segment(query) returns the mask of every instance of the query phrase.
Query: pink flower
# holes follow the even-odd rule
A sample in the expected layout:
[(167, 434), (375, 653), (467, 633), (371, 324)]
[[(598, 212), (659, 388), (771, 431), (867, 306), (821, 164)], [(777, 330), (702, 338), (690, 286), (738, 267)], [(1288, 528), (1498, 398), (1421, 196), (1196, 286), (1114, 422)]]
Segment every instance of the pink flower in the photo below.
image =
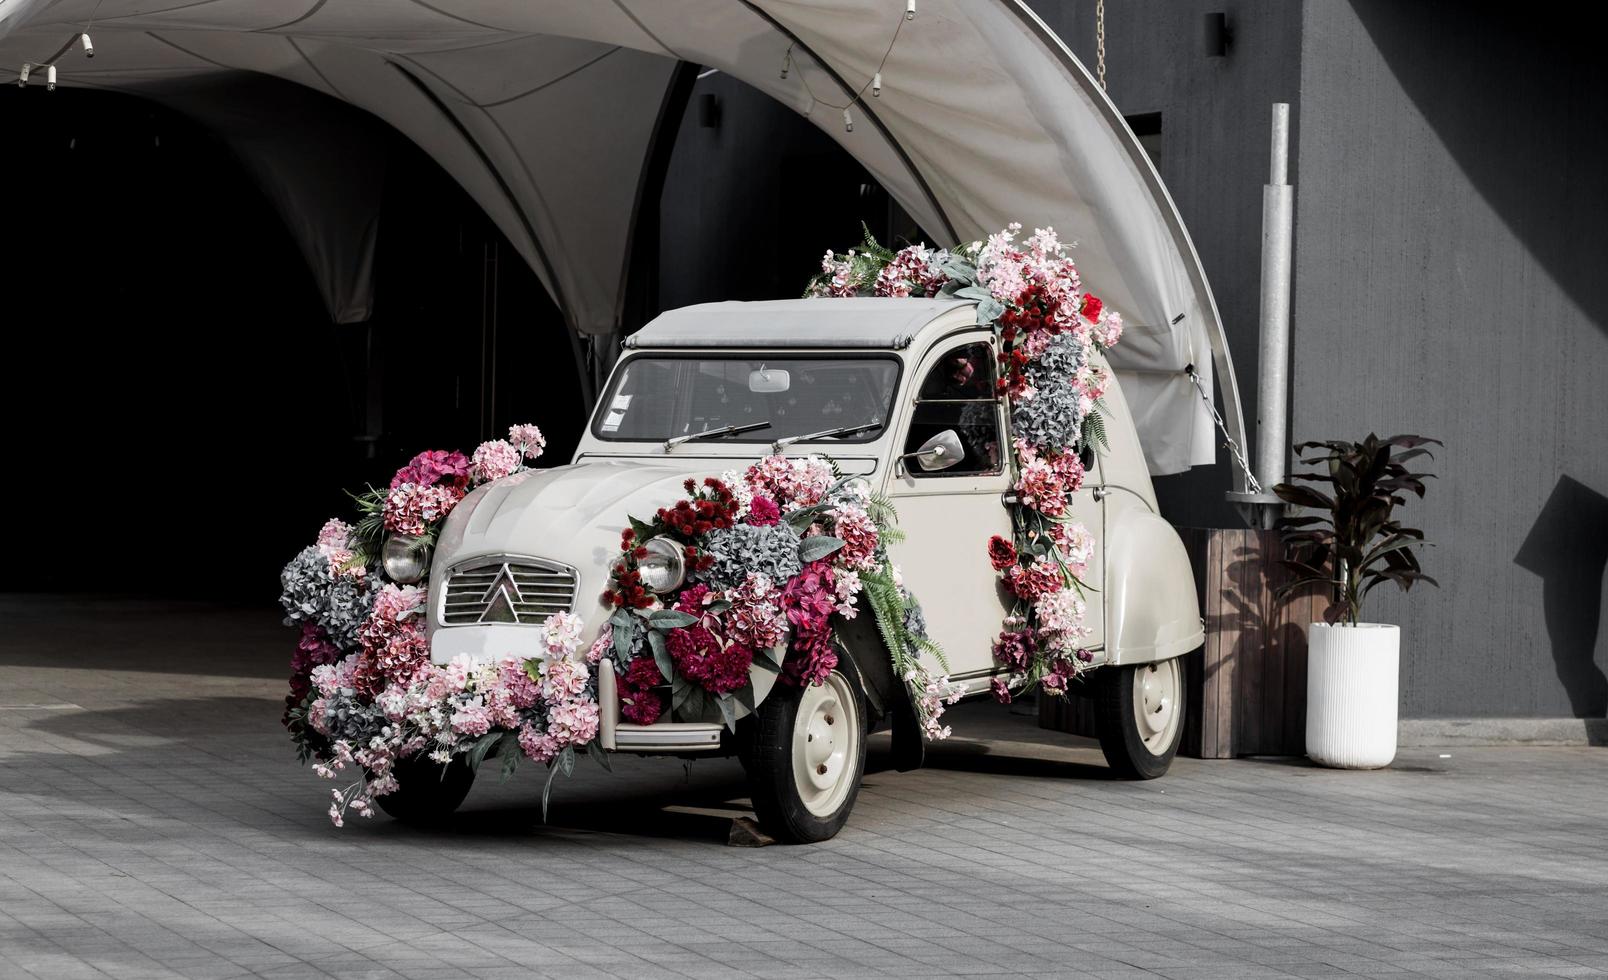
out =
[(477, 483), (484, 483), (494, 481), (510, 475), (517, 471), (522, 465), (521, 451), (507, 441), (501, 440), (493, 440), (481, 444), (474, 452), (471, 463), (470, 474), (472, 480)]
[(991, 679), (990, 686), (993, 695), (998, 702), (1002, 704), (1010, 704), (1012, 701), (1012, 694), (1008, 685), (1002, 678), (996, 677)]
[(541, 687), (529, 676), (523, 661), (510, 656), (500, 664), (499, 675), (500, 688), (513, 708), (521, 710), (535, 706), (541, 698)]
[(538, 458), (543, 454), (546, 444), (546, 440), (540, 429), (534, 424), (521, 424), (510, 427), (507, 441), (514, 446), (525, 459), (534, 460)]
[(443, 481), (458, 488), (464, 487), (468, 481), (469, 462), (459, 451), (427, 450), (416, 455), (408, 464), (397, 471), (389, 485), (393, 490), (406, 482), (428, 487)]
[(450, 724), (453, 731), (461, 735), (476, 737), (484, 735), (490, 730), (492, 719), (485, 705), (473, 702), (461, 706), (452, 716)]
[(767, 495), (780, 507), (808, 507), (820, 502), (834, 479), (831, 465), (819, 457), (792, 458), (781, 455), (772, 455), (761, 459), (745, 471), (745, 481), (753, 493)]
[(612, 625), (606, 623), (594, 643), (590, 646), (585, 656), (586, 664), (594, 666), (600, 662), (604, 655), (612, 649), (613, 643), (613, 632)]
[(589, 679), (589, 672), (586, 667), (572, 660), (560, 659), (543, 664), (543, 674), (542, 695), (550, 704), (564, 702), (578, 697), (584, 692)]
[(430, 525), (445, 518), (461, 499), (461, 493), (451, 486), (426, 486), (411, 482), (398, 485), (389, 491), (382, 509), (383, 520), (386, 529), (395, 533), (416, 536), (424, 535)]
[(1059, 564), (1047, 556), (1038, 556), (1030, 564), (1013, 566), (1005, 572), (1006, 585), (1017, 595), (1029, 600), (1061, 590), (1065, 584)]
[(750, 501), (748, 510), (747, 523), (756, 526), (772, 526), (781, 522), (780, 510), (776, 503), (769, 497), (762, 494), (754, 494)]
[(742, 586), (726, 594), (726, 599), (733, 604), (724, 617), (727, 636), (733, 641), (755, 650), (773, 648), (781, 642), (785, 636), (787, 621), (780, 608), (781, 594), (763, 574), (749, 574)]
[(555, 738), (528, 723), (519, 728), (518, 741), (522, 751), (532, 760), (544, 764), (550, 762), (558, 753), (561, 747)]
[(317, 546), (321, 553), (328, 555), (335, 551), (349, 550), (350, 546), (351, 526), (340, 519), (331, 519), (324, 524), (317, 537)]
[(864, 510), (848, 503), (838, 507), (835, 514), (835, 535), (846, 543), (836, 556), (840, 563), (849, 567), (869, 571), (876, 567), (875, 552), (878, 542), (878, 533), (874, 522)]
[(599, 723), (599, 710), (594, 701), (564, 703), (553, 707), (548, 713), (548, 733), (561, 746), (581, 746), (592, 741), (597, 735)]
[(839, 663), (831, 633), (827, 632), (795, 636), (792, 651), (784, 662), (780, 680), (798, 686), (822, 684)]

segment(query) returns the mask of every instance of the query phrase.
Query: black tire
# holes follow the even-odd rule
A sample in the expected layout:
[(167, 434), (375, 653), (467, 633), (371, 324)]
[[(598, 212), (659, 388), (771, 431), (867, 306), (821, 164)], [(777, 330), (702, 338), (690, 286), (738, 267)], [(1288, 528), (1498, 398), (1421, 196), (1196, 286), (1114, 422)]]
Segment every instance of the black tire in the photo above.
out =
[[(833, 838), (846, 822), (858, 793), (865, 766), (868, 729), (865, 698), (848, 674), (835, 669), (823, 685), (796, 687), (779, 683), (758, 707), (751, 730), (752, 742), (746, 753), (752, 802), (761, 827), (773, 838), (786, 843), (812, 843)], [(808, 773), (795, 774), (795, 729), (805, 714), (805, 724), (815, 721), (816, 732), (806, 732), (806, 742), (817, 747), (799, 751), (825, 755), (823, 777), (837, 769), (830, 788), (808, 801), (800, 790), (799, 781), (814, 782)], [(850, 742), (838, 749), (840, 739)], [(852, 711), (852, 718), (839, 717)], [(823, 707), (823, 696), (830, 701)]]
[(414, 825), (434, 825), (445, 821), (464, 801), (474, 781), (475, 774), (464, 757), (458, 756), (445, 766), (431, 761), (422, 754), (401, 761), (394, 766), (399, 787), (392, 792), (375, 798), (375, 802), (393, 819)]
[[(1182, 738), (1185, 704), (1181, 665), (1176, 659), (1158, 663), (1100, 667), (1091, 675), (1092, 698), (1098, 736), (1103, 753), (1113, 773), (1120, 778), (1136, 780), (1154, 779), (1165, 774), (1173, 761)], [(1175, 687), (1170, 710), (1175, 713), (1160, 732), (1153, 733), (1142, 730), (1135, 704), (1139, 687), (1147, 671), (1151, 676), (1162, 672), (1171, 676), (1166, 683)]]

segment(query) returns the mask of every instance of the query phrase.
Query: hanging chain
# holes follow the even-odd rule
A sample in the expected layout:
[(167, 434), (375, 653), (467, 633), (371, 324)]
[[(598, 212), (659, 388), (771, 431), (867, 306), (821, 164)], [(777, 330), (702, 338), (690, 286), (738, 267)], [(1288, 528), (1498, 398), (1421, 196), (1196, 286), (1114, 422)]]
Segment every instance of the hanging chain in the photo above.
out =
[(1252, 471), (1239, 445), (1228, 432), (1225, 421), (1216, 408), (1194, 367), (1191, 363), (1185, 368), (1185, 373), (1198, 392), (1213, 418), (1215, 425), (1222, 434), (1225, 444), (1234, 460), (1244, 474), (1249, 491), (1258, 494), (1263, 492), (1261, 485)]
[(1106, 60), (1105, 37), (1105, 11), (1104, 0), (1097, 0), (1096, 9), (1097, 55), (1097, 75), (1098, 81), (1103, 93), (1106, 89)]

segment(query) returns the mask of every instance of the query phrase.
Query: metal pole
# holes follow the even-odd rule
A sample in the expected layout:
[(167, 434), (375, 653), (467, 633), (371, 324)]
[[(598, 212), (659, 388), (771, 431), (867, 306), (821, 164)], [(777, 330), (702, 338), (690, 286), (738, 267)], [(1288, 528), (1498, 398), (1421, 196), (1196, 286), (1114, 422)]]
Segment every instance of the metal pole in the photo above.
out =
[[(1293, 187), (1288, 182), (1289, 105), (1275, 102), (1272, 107), (1270, 180), (1263, 190), (1259, 369), (1257, 439), (1255, 459), (1256, 475), (1265, 492), (1284, 480), (1288, 472), (1289, 444), (1288, 426), (1289, 320), (1292, 273)], [(1260, 506), (1262, 527), (1271, 527), (1281, 508), (1272, 499)]]

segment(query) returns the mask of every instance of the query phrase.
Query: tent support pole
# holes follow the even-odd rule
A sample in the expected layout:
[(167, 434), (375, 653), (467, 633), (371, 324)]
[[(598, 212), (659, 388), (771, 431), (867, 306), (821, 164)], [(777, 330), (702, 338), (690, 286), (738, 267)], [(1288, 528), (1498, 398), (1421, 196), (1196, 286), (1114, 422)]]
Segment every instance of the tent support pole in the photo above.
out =
[(1292, 282), (1293, 188), (1288, 182), (1289, 104), (1273, 103), (1269, 183), (1263, 188), (1258, 407), (1255, 471), (1265, 499), (1254, 501), (1258, 525), (1270, 529), (1282, 511), (1282, 503), (1270, 493), (1273, 486), (1285, 479), (1288, 471), (1288, 396), (1290, 345), (1290, 305)]

